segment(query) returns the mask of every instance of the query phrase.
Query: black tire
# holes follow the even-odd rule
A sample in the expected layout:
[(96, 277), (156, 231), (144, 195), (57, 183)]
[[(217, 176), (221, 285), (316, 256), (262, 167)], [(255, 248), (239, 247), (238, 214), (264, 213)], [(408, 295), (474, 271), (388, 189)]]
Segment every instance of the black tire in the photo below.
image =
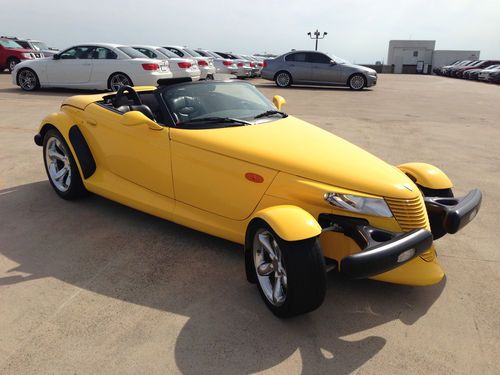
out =
[[(252, 276), (256, 281), (259, 292), (267, 307), (271, 310), (273, 314), (281, 318), (287, 318), (313, 311), (321, 305), (325, 297), (326, 289), (326, 269), (323, 255), (316, 237), (299, 241), (286, 241), (279, 237), (267, 223), (261, 220), (253, 222), (249, 238), (252, 239), (249, 248), (252, 255), (250, 260)], [(284, 268), (286, 284), (280, 284), (284, 295), (283, 299), (279, 304), (273, 303), (267, 295), (263, 288), (264, 283), (260, 280), (256, 270), (255, 260), (259, 251), (255, 248), (261, 246), (261, 254), (265, 253), (260, 243), (258, 238), (259, 234), (270, 234), (277, 244), (278, 248), (277, 252), (281, 254), (281, 261)], [(276, 282), (274, 270), (272, 275), (266, 276), (272, 286), (272, 279)]]
[(108, 89), (113, 91), (117, 91), (118, 89), (117, 87), (113, 88), (114, 84), (114, 80), (118, 78), (119, 77), (123, 77), (122, 84), (123, 82), (122, 86), (126, 85), (129, 86), (133, 86), (133, 83), (129, 76), (124, 73), (120, 72), (116, 72), (112, 74), (111, 74), (109, 78), (108, 79)]
[(347, 83), (348, 85), (351, 90), (359, 91), (365, 88), (367, 83), (366, 77), (362, 73), (357, 73), (350, 76)]
[[(451, 188), (441, 189), (433, 189), (424, 187), (420, 185), (417, 185), (422, 193), (423, 197), (432, 197), (453, 198), (454, 194)], [(429, 221), (434, 240), (436, 240), (442, 237), (448, 233), (443, 226), (443, 218), (432, 216), (434, 217), (429, 217)]]
[[(68, 200), (74, 200), (86, 195), (88, 193), (84, 186), (77, 166), (74, 158), (63, 136), (55, 129), (50, 129), (45, 133), (43, 141), (43, 160), (48, 179), (55, 192), (62, 198)], [(59, 145), (56, 146), (63, 155), (67, 156), (67, 165), (64, 161), (60, 164), (69, 166), (70, 174), (70, 181), (64, 189), (57, 185), (53, 179), (49, 170), (47, 149), (49, 146), (49, 142), (52, 143), (54, 139), (59, 140)]]
[(9, 57), (7, 61), (7, 68), (10, 74), (14, 69), (15, 65), (16, 65), (21, 62), (20, 61), (19, 59), (14, 57)]
[(36, 73), (32, 69), (26, 68), (21, 68), (17, 73), (16, 80), (17, 84), (21, 87), (22, 90), (30, 92), (38, 90), (40, 88), (40, 84), (39, 79)]
[(290, 73), (285, 71), (280, 71), (275, 75), (274, 79), (276, 86), (283, 88), (290, 87), (292, 84), (292, 77)]

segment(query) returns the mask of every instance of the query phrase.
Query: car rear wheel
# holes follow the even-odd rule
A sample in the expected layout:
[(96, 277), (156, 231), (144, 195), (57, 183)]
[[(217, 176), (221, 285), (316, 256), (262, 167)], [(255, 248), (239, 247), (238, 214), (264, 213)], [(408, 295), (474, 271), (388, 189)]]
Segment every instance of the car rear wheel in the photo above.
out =
[(8, 69), (10, 74), (14, 69), (16, 65), (20, 62), (20, 60), (16, 58), (9, 58), (8, 63)]
[(299, 241), (286, 241), (281, 238), (264, 222), (260, 220), (253, 233), (251, 246), (253, 267), (252, 268), (258, 288), (262, 298), (269, 309), (278, 317), (286, 318), (313, 311), (321, 305), (324, 299), (326, 290), (326, 273), (324, 259), (316, 237)]
[(32, 70), (27, 68), (22, 68), (17, 74), (17, 81), (19, 85), (23, 90), (28, 91), (32, 91), (37, 90), (40, 86), (38, 77), (36, 73)]
[(348, 81), (348, 85), (350, 89), (358, 91), (358, 90), (362, 90), (366, 85), (366, 78), (361, 74), (355, 74), (350, 77)]
[(292, 83), (292, 78), (289, 72), (279, 72), (276, 76), (275, 78), (275, 82), (278, 87), (289, 87)]
[(125, 86), (133, 86), (132, 80), (125, 74), (123, 73), (114, 73), (109, 77), (108, 82), (108, 88), (113, 91), (118, 91), (120, 87)]
[(62, 198), (68, 200), (73, 200), (85, 195), (86, 191), (81, 179), (78, 168), (67, 144), (61, 134), (56, 129), (51, 129), (45, 134), (43, 144), (44, 164), (49, 181), (56, 193)]

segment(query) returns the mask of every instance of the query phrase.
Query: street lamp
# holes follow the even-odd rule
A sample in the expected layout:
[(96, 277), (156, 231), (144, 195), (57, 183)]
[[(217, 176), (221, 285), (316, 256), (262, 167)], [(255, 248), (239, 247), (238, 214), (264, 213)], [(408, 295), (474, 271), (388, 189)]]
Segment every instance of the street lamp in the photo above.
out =
[(318, 46), (318, 40), (321, 39), (325, 38), (325, 36), (329, 33), (325, 32), (324, 31), (322, 36), (320, 36), (321, 34), (317, 29), (314, 33), (308, 32), (307, 34), (311, 39), (315, 39), (316, 40), (315, 45), (315, 49), (317, 52)]

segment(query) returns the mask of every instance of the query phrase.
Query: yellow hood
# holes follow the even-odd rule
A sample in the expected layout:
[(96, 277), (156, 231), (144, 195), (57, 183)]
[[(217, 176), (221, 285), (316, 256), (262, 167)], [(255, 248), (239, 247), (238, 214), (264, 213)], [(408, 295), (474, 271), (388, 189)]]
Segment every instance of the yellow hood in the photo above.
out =
[[(249, 162), (309, 179), (343, 188), (380, 196), (398, 198), (412, 198), (419, 194), (417, 188), (407, 176), (399, 170), (360, 148), (329, 132), (290, 116), (288, 118), (256, 125), (204, 130), (191, 130), (172, 128), (170, 134), (172, 140)], [(414, 191), (404, 188), (403, 184), (410, 186)]]

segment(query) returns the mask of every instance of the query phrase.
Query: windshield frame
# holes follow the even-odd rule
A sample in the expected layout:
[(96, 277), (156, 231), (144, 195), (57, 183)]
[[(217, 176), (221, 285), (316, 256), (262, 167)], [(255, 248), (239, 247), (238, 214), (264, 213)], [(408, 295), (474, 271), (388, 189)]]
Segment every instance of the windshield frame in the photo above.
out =
[[(195, 126), (191, 123), (187, 126), (183, 126), (183, 124), (188, 124), (190, 121), (177, 121), (173, 110), (168, 104), (164, 94), (171, 90), (185, 86), (186, 87), (194, 85), (205, 85), (209, 84), (218, 85), (238, 85), (250, 87), (254, 89), (258, 97), (262, 99), (263, 103), (268, 104), (267, 110), (276, 110), (276, 109), (272, 102), (253, 85), (247, 82), (228, 80), (223, 81), (211, 81), (207, 82), (203, 81), (177, 83), (158, 88), (159, 97), (161, 102), (161, 107), (163, 107), (165, 114), (168, 114), (169, 124), (164, 124), (167, 126), (177, 128), (190, 130), (207, 129), (219, 129), (231, 127), (235, 125), (229, 123), (208, 121), (205, 123), (200, 123)], [(252, 116), (241, 117), (233, 116), (223, 116), (226, 117), (231, 117), (239, 120), (248, 122), (252, 125), (271, 122), (281, 119), (283, 116), (277, 117), (272, 116), (255, 119), (253, 114)], [(199, 117), (212, 117), (210, 113)], [(196, 118), (190, 119), (195, 120)]]

